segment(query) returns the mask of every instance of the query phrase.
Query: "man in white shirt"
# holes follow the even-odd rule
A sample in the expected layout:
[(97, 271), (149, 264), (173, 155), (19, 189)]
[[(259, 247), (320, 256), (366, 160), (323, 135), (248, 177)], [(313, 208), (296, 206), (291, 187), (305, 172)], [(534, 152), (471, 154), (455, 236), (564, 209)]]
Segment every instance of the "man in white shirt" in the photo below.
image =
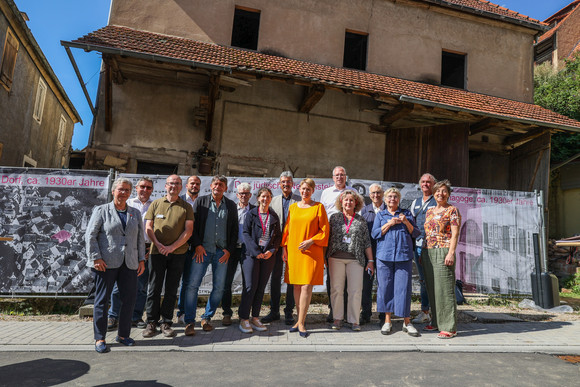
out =
[(236, 248), (232, 253), (228, 261), (224, 290), (221, 302), (223, 313), (222, 325), (227, 326), (231, 325), (233, 312), (231, 308), (232, 300), (232, 288), (233, 280), (239, 264), (241, 265), (241, 259), (245, 253), (245, 246), (243, 242), (243, 225), (247, 214), (254, 206), (249, 203), (251, 196), (251, 185), (245, 182), (237, 185), (237, 192), (238, 204), (237, 203), (239, 231)]
[[(201, 185), (201, 181), (199, 177), (195, 175), (191, 175), (187, 180), (186, 187), (186, 192), (179, 196), (184, 200), (193, 207), (194, 203), (197, 198), (199, 194)], [(184, 308), (185, 292), (186, 284), (183, 283), (185, 276), (182, 276), (181, 287), (180, 293), (178, 301), (178, 310), (177, 315), (179, 323), (184, 323), (185, 307)], [(191, 258), (193, 255), (193, 250), (191, 247), (192, 242), (191, 237), (189, 243), (190, 247), (187, 253), (188, 255), (185, 262), (184, 273), (187, 273), (190, 268), (191, 262)]]
[[(330, 220), (331, 215), (338, 212), (335, 206), (335, 201), (340, 194), (347, 189), (352, 190), (352, 188), (346, 185), (347, 176), (345, 168), (341, 166), (335, 166), (332, 173), (333, 175), (334, 186), (327, 188), (322, 192), (320, 201), (324, 206), (328, 217)], [(327, 264), (326, 275), (326, 280), (327, 292), (329, 299), (329, 304), (330, 312), (327, 318), (327, 322), (333, 323), (334, 319), (332, 313), (332, 306), (330, 302), (330, 278), (328, 270), (328, 265)], [(346, 310), (347, 304), (345, 301), (345, 316), (347, 315)]]
[[(132, 325), (140, 329), (144, 329), (147, 325), (142, 318), (147, 297), (149, 271), (147, 261), (149, 257), (149, 252), (151, 241), (145, 232), (144, 237), (146, 245), (146, 258), (145, 271), (138, 278), (138, 291), (132, 318)], [(145, 228), (145, 215), (152, 201), (150, 198), (153, 190), (153, 181), (147, 177), (143, 177), (137, 182), (136, 189), (137, 197), (128, 199), (126, 204), (139, 210), (141, 214), (144, 226)], [(107, 328), (109, 331), (117, 329), (118, 324), (118, 318), (121, 305), (121, 300), (116, 282), (111, 295), (110, 307), (108, 313), (108, 324)]]

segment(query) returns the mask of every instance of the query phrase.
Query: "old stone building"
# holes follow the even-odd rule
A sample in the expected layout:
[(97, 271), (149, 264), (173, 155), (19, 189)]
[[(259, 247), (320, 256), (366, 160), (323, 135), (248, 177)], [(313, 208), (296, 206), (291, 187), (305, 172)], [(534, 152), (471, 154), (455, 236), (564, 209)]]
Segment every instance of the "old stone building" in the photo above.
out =
[(104, 64), (97, 100), (97, 115), (91, 132), (85, 168), (115, 168), (136, 173), (221, 173), (233, 175), (276, 176), (284, 169), (292, 169), (300, 176), (329, 176), (333, 165), (345, 165), (351, 177), (392, 181), (413, 182), (426, 170), (459, 186), (522, 190), (547, 189), (551, 131), (580, 131), (580, 123), (532, 104), (533, 92), (533, 44), (547, 27), (539, 21), (482, 0), (292, 0), (280, 2), (261, 0), (148, 0), (112, 0), (109, 25), (63, 45), (102, 53)]
[(21, 14), (12, 0), (0, 0), (0, 166), (21, 166), (55, 168), (67, 167), (68, 163), (74, 124), (80, 121), (80, 117), (26, 24), (25, 15)]

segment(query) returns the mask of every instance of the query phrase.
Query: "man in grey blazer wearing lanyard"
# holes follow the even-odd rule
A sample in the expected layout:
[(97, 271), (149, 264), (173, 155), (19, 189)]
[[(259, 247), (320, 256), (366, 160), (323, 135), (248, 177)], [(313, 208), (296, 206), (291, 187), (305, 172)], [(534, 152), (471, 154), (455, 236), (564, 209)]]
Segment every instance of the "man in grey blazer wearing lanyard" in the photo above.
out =
[[(293, 193), (293, 174), (289, 171), (284, 171), (280, 176), (279, 182), (282, 194), (274, 197), (271, 202), (270, 207), (278, 216), (280, 220), (281, 231), (283, 232), (288, 215), (288, 210), (291, 204), (301, 200), (300, 196)], [(284, 264), (282, 258), (282, 249), (278, 249), (275, 258), (275, 265), (271, 275), (270, 296), (270, 313), (260, 320), (264, 323), (269, 323), (280, 319), (280, 311), (281, 283), (284, 270)], [(287, 285), (286, 298), (286, 306), (284, 310), (285, 316), (285, 325), (294, 325), (293, 310), (295, 305), (294, 294), (292, 285)]]

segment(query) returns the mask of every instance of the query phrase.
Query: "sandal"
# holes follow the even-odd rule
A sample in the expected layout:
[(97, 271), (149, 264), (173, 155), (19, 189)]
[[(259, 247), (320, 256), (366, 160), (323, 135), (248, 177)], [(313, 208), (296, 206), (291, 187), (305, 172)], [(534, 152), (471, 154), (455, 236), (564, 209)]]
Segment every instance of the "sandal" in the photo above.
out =
[(457, 332), (451, 332), (441, 331), (437, 336), (437, 338), (442, 339), (450, 339), (456, 336), (457, 336)]

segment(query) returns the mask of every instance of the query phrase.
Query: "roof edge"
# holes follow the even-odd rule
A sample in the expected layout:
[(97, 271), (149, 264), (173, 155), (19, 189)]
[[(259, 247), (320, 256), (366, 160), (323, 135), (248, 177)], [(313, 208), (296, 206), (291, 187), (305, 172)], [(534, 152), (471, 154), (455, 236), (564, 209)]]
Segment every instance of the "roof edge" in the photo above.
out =
[(547, 31), (550, 27), (542, 25), (540, 21), (536, 22), (523, 20), (508, 16), (502, 15), (487, 11), (462, 5), (451, 3), (445, 0), (421, 0), (421, 1), (460, 11), (477, 15), (500, 21), (511, 23), (541, 32)]
[[(22, 16), (20, 11), (13, 0), (5, 0), (5, 2), (12, 12), (14, 18), (19, 24), (20, 30), (25, 36), (28, 42), (38, 59), (44, 70), (50, 78), (57, 90), (53, 90), (61, 94), (62, 98), (67, 105), (70, 110), (69, 115), (73, 116), (73, 122), (76, 117), (78, 123), (82, 123), (82, 119), (68, 95), (44, 54)], [(36, 65), (40, 65), (32, 58)], [(41, 73), (42, 75), (42, 69), (39, 69)], [(65, 112), (67, 109), (64, 105)]]

